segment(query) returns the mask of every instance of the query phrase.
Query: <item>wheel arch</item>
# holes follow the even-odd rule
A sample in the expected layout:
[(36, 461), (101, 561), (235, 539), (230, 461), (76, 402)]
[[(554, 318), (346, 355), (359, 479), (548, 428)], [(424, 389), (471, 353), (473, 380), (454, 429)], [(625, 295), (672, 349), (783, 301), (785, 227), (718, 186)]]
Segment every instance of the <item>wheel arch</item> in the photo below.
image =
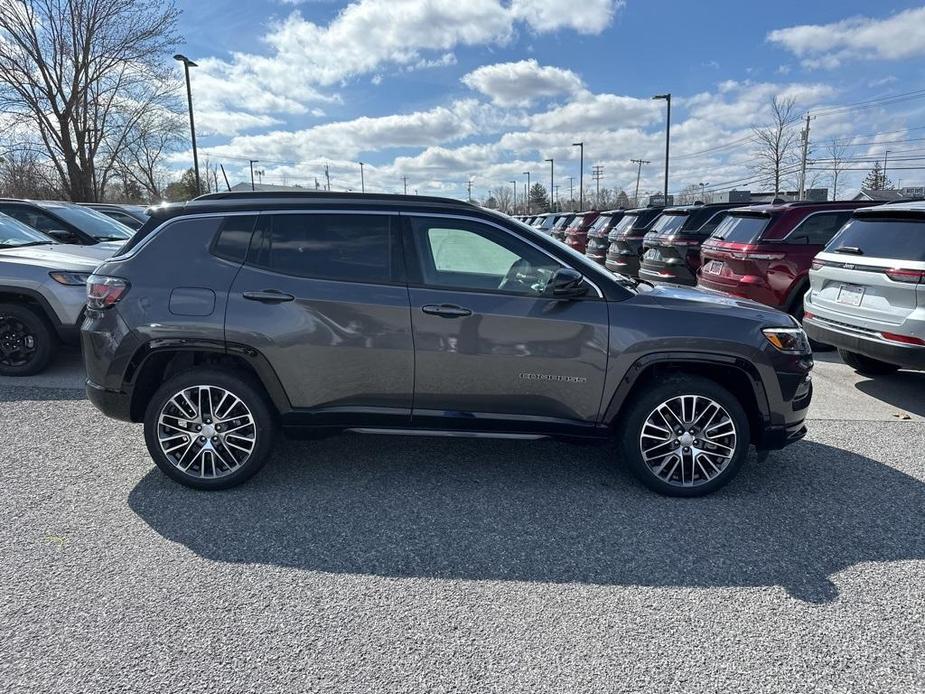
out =
[(46, 320), (52, 328), (56, 335), (61, 336), (63, 325), (47, 299), (39, 292), (33, 289), (23, 287), (4, 285), (0, 285), (0, 303), (11, 303), (24, 302), (31, 307), (37, 310), (38, 314)]
[(733, 356), (711, 353), (679, 352), (660, 352), (646, 355), (636, 360), (623, 376), (604, 413), (603, 423), (614, 428), (619, 424), (620, 413), (631, 398), (649, 383), (675, 374), (689, 374), (707, 378), (726, 388), (742, 403), (747, 415), (753, 441), (769, 419), (769, 407), (767, 394), (760, 376), (754, 366), (745, 360)]
[(130, 393), (129, 417), (132, 422), (142, 422), (147, 402), (162, 382), (174, 375), (201, 366), (228, 368), (249, 374), (264, 390), (277, 414), (283, 414), (291, 410), (291, 405), (279, 379), (266, 357), (256, 350), (243, 345), (204, 341), (176, 340), (153, 340), (140, 347), (130, 360), (125, 372), (124, 381), (129, 387)]

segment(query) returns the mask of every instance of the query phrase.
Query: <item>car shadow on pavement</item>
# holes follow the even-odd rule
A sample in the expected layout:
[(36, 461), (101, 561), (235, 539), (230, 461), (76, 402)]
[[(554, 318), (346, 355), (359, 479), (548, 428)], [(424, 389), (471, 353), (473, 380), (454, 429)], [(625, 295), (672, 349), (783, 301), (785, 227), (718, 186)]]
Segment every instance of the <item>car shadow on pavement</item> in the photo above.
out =
[(858, 390), (871, 397), (911, 413), (921, 416), (925, 416), (925, 372), (919, 371), (901, 371), (885, 376), (879, 376), (858, 382), (855, 386)]
[(47, 401), (80, 400), (86, 399), (85, 391), (71, 388), (53, 388), (23, 384), (10, 385), (6, 383), (0, 383), (0, 403), (30, 401)]
[(399, 577), (587, 583), (606, 585), (716, 587), (782, 586), (791, 596), (812, 603), (830, 602), (839, 594), (829, 576), (861, 562), (925, 559), (925, 483), (871, 459), (822, 444), (804, 441), (759, 463), (752, 457), (736, 480), (715, 495), (697, 499), (673, 499), (651, 494), (610, 461), (613, 449), (561, 443), (341, 436), (316, 441), (281, 443), (268, 467), (244, 487), (222, 492), (197, 492), (173, 483), (154, 468), (130, 493), (129, 506), (156, 532), (207, 559), (226, 562), (261, 563), (317, 571)]

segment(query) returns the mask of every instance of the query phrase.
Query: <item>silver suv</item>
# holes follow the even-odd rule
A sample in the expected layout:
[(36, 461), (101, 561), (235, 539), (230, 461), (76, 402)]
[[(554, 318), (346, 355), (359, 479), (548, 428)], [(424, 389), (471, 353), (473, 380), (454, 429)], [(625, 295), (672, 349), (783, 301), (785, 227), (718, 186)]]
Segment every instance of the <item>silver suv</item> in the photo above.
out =
[(804, 300), (805, 310), (804, 327), (812, 339), (835, 346), (846, 363), (861, 373), (871, 375), (888, 374), (900, 368), (925, 369), (925, 202), (905, 202), (857, 210), (822, 252), (814, 259), (810, 276), (811, 287)]
[(0, 376), (29, 376), (46, 368), (59, 344), (72, 342), (76, 344), (86, 298), (86, 281), (96, 266), (112, 254), (111, 250), (99, 247), (62, 244), (6, 215), (0, 213)]

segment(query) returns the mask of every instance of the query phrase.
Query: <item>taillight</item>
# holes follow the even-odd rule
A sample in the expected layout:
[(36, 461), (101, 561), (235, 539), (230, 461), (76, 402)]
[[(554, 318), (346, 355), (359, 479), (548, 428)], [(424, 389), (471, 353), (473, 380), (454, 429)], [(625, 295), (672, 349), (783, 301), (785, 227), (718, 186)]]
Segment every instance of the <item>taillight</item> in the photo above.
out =
[(891, 279), (898, 282), (910, 283), (914, 284), (919, 283), (925, 283), (925, 271), (899, 268), (885, 270), (885, 274)]
[(811, 270), (818, 270), (826, 266), (828, 264), (821, 260), (813, 259), (811, 263)]
[(812, 313), (807, 311), (804, 311), (804, 319), (814, 319), (815, 317), (816, 316)]
[(730, 254), (732, 258), (739, 260), (758, 260), (765, 261), (782, 260), (787, 256), (782, 253), (767, 253), (745, 252), (731, 252)]
[(925, 339), (917, 337), (887, 332), (882, 332), (881, 334), (884, 339), (895, 342), (906, 344), (921, 346), (925, 346)]
[(105, 309), (117, 303), (129, 289), (129, 283), (120, 278), (103, 276), (93, 274), (87, 282), (87, 306), (92, 309)]

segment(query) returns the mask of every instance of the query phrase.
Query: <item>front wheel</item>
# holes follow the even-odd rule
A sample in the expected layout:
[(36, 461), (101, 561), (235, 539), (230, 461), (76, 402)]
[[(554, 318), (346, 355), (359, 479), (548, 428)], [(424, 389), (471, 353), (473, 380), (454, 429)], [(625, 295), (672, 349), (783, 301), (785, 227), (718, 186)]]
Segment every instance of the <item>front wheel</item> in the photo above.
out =
[(239, 485), (257, 473), (266, 462), (272, 445), (275, 429), (273, 416), (264, 394), (258, 383), (244, 374), (211, 368), (203, 368), (181, 373), (165, 382), (154, 394), (146, 410), (144, 425), (146, 445), (153, 460), (163, 472), (176, 481), (193, 488), (208, 490), (223, 489)]
[(3, 303), (0, 307), (0, 376), (28, 376), (36, 374), (44, 370), (52, 359), (57, 342), (51, 328), (45, 319), (30, 308), (19, 304)]
[(899, 366), (869, 357), (864, 355), (839, 348), (838, 352), (844, 363), (852, 368), (860, 374), (869, 376), (886, 375), (893, 373), (899, 369)]
[(647, 389), (632, 401), (624, 417), (622, 448), (623, 458), (640, 481), (654, 491), (668, 496), (685, 497), (701, 496), (713, 492), (726, 484), (736, 475), (746, 456), (750, 441), (749, 423), (741, 403), (730, 392), (709, 379), (686, 375), (671, 378), (660, 384)]

